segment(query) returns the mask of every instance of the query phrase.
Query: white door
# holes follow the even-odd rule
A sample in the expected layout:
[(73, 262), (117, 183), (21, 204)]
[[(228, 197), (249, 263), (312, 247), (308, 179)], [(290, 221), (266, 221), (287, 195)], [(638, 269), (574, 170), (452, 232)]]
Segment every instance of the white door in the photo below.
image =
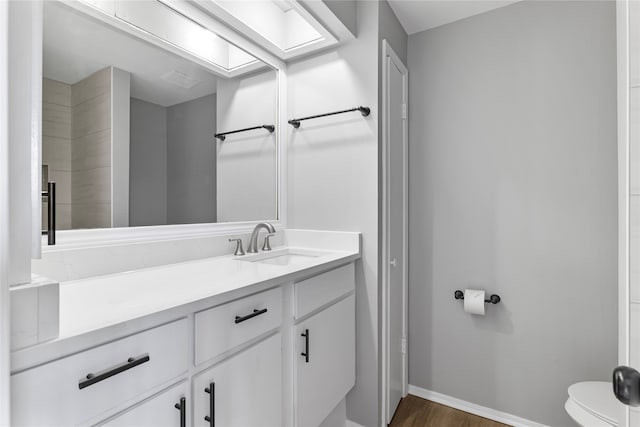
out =
[(197, 376), (193, 383), (192, 398), (194, 402), (193, 426), (208, 427), (212, 426), (231, 427), (261, 427), (282, 425), (282, 384), (281, 333), (272, 336), (228, 359)]
[(99, 426), (118, 427), (186, 427), (188, 422), (188, 410), (189, 406), (186, 400), (187, 382), (184, 382), (164, 391), (158, 395), (127, 411)]
[(318, 313), (296, 326), (295, 340), (295, 427), (318, 427), (355, 384), (355, 296), (352, 295), (343, 300)]
[(406, 312), (407, 284), (407, 101), (408, 72), (404, 65), (385, 41), (383, 45), (384, 98), (383, 103), (384, 112), (385, 184), (385, 244), (386, 272), (385, 276), (386, 326), (386, 372), (385, 391), (386, 423), (390, 422), (401, 399), (406, 395), (407, 371), (406, 337), (407, 327)]

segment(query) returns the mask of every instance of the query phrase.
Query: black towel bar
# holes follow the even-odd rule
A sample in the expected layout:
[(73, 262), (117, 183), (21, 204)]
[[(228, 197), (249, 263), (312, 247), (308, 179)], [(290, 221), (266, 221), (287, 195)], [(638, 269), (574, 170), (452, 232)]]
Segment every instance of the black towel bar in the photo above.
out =
[(292, 125), (296, 129), (300, 127), (300, 122), (306, 120), (312, 119), (351, 112), (359, 111), (363, 117), (369, 116), (371, 111), (369, 107), (358, 106), (350, 109), (321, 114), (309, 116), (301, 118), (295, 118), (288, 121), (288, 123)]
[(258, 129), (265, 129), (270, 132), (268, 133), (272, 133), (276, 130), (274, 125), (261, 125), (257, 126), (241, 129), (225, 132), (221, 133), (217, 133), (213, 136), (221, 141), (225, 141), (227, 135), (243, 132)]

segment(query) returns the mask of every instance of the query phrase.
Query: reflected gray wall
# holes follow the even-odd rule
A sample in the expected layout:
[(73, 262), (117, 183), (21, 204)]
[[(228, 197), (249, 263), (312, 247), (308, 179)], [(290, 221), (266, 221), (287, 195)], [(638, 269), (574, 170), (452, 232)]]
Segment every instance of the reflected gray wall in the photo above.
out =
[(216, 222), (216, 145), (213, 139), (216, 126), (216, 95), (209, 95), (204, 97), (169, 107), (165, 107), (132, 98), (131, 103), (130, 167), (130, 226)]
[[(379, 14), (378, 18), (379, 26), (379, 61), (382, 65), (382, 40), (386, 40), (405, 65), (407, 62), (407, 56), (408, 36), (395, 14), (386, 0), (382, 0), (378, 2), (379, 6)], [(379, 85), (380, 103), (382, 91)], [(380, 82), (382, 81), (381, 72), (380, 73)]]
[(131, 97), (130, 112), (130, 179), (129, 226), (160, 225), (167, 224), (167, 108), (158, 105), (137, 99)]
[(353, 35), (357, 37), (357, 18), (358, 20), (357, 11), (357, 0), (322, 0), (331, 11), (348, 29)]
[[(617, 359), (617, 186), (615, 2), (591, 1), (522, 2), (409, 36), (410, 197), (409, 380), (414, 385), (552, 426), (573, 426), (563, 408), (569, 384), (587, 380), (609, 380)], [(453, 298), (455, 289), (485, 288), (503, 297), (500, 305), (487, 307), (486, 317), (467, 315)]]
[(216, 129), (216, 95), (211, 95), (169, 107), (167, 113), (167, 216), (169, 224), (192, 223), (205, 223), (216, 222), (216, 145), (214, 137)]

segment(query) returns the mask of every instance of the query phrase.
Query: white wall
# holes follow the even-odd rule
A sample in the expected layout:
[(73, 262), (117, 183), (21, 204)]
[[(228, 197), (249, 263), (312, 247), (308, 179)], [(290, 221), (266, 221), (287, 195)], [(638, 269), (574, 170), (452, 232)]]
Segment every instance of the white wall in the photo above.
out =
[[(276, 133), (270, 133), (264, 128), (226, 136), (226, 141), (212, 140), (217, 146), (217, 222), (261, 220), (276, 220), (277, 206), (277, 174)], [(277, 99), (278, 89), (276, 71), (270, 69), (247, 76), (242, 76), (234, 79), (218, 80), (217, 93), (217, 133), (263, 125), (276, 125)]]
[[(608, 380), (616, 364), (617, 338), (617, 190), (615, 2), (525, 1), (409, 37), (410, 137), (410, 293), (409, 350), (410, 384), (553, 426), (572, 426), (563, 408), (569, 384), (587, 380)], [(455, 289), (483, 288), (502, 297), (500, 305), (487, 307), (486, 317), (474, 317), (463, 312), (461, 303), (452, 297)]]
[[(40, 106), (33, 104), (33, 92), (41, 86), (42, 73), (32, 67), (41, 60), (28, 54), (32, 49), (41, 50), (41, 31), (33, 24), (41, 14), (41, 3), (35, 2), (9, 2), (9, 78), (11, 82), (9, 86), (9, 139), (12, 143), (9, 148), (10, 199), (9, 204), (9, 212), (11, 223), (9, 230), (10, 246), (9, 283), (14, 284), (26, 283), (30, 281), (31, 239), (32, 235), (31, 172), (31, 149), (32, 137), (39, 138), (39, 123), (32, 127), (31, 118), (35, 118), (39, 121), (41, 114)], [(38, 230), (41, 225), (39, 220), (36, 225)], [(33, 183), (40, 188), (41, 182)], [(35, 85), (36, 80), (40, 83)]]
[(378, 361), (378, 154), (378, 105), (377, 98), (378, 76), (378, 6), (376, 2), (358, 2), (358, 38), (336, 49), (290, 64), (288, 68), (288, 117), (298, 117), (327, 112), (363, 105), (371, 108), (371, 115), (365, 119), (358, 112), (302, 122), (300, 129), (287, 128), (286, 140), (288, 152), (288, 227), (363, 232), (363, 259), (356, 264), (356, 352), (357, 362), (356, 385), (347, 398), (347, 417), (361, 425), (374, 426), (378, 424), (379, 384)]

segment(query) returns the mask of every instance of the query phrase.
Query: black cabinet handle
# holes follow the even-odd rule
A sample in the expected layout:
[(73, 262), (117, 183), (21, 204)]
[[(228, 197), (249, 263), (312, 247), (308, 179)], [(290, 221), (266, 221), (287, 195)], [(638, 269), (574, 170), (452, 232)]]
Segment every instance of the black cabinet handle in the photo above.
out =
[(56, 245), (56, 182), (48, 182), (47, 187), (47, 191), (42, 191), (42, 197), (47, 197), (48, 209), (48, 223), (47, 230), (42, 232), (42, 234), (46, 234), (48, 238), (48, 245)]
[(634, 406), (640, 406), (640, 373), (635, 369), (625, 366), (618, 366), (613, 372), (613, 391), (617, 399), (625, 405)]
[(300, 354), (305, 357), (305, 362), (309, 364), (309, 342), (310, 336), (309, 329), (305, 329), (305, 332), (300, 335), (305, 338), (305, 351)]
[(211, 382), (209, 386), (203, 390), (209, 394), (209, 415), (204, 417), (205, 421), (209, 422), (210, 427), (215, 427), (215, 383)]
[(132, 357), (127, 360), (127, 362), (120, 364), (114, 367), (95, 374), (89, 373), (86, 377), (79, 380), (79, 389), (82, 389), (97, 383), (111, 377), (149, 361), (150, 359), (149, 354), (144, 354), (137, 357)]
[(235, 323), (237, 324), (245, 321), (265, 313), (268, 311), (267, 308), (260, 310), (255, 309), (254, 308), (253, 313), (243, 316), (236, 316), (235, 319)]
[(186, 398), (181, 396), (180, 400), (181, 401), (173, 406), (180, 411), (180, 427), (186, 427)]

